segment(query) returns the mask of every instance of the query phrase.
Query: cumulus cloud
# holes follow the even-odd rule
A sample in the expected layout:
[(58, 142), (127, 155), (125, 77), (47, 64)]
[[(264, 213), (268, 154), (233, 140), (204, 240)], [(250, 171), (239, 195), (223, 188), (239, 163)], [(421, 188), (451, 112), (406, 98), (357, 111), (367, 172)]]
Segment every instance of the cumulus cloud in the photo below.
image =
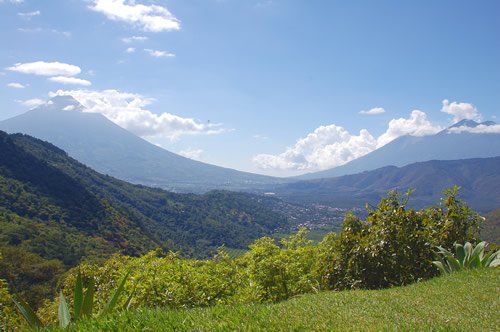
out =
[(31, 109), (41, 105), (45, 104), (45, 101), (41, 99), (36, 98), (25, 100), (17, 100), (15, 101), (22, 105)]
[(59, 76), (49, 77), (49, 81), (55, 82), (68, 85), (73, 85), (90, 86), (91, 82), (87, 80), (77, 78), (73, 77)]
[(133, 36), (129, 37), (125, 37), (121, 39), (124, 43), (140, 42), (148, 40), (148, 37), (144, 36)]
[(126, 53), (134, 53), (135, 52), (135, 48), (131, 47), (130, 47), (126, 49)]
[(481, 117), (477, 109), (473, 105), (469, 103), (457, 102), (450, 102), (446, 98), (442, 102), (442, 107), (441, 112), (449, 114), (453, 116), (453, 122), (457, 122), (461, 120), (466, 119), (480, 121)]
[(385, 109), (381, 107), (375, 107), (377, 108), (373, 108), (367, 111), (363, 110), (359, 112), (360, 114), (369, 115), (376, 115), (385, 113)]
[(180, 155), (190, 159), (196, 160), (200, 160), (202, 155), (203, 151), (202, 149), (187, 149), (179, 152), (177, 153)]
[(73, 76), (79, 74), (82, 70), (77, 66), (69, 64), (57, 62), (53, 62), (35, 61), (37, 62), (25, 63), (17, 63), (10, 67), (6, 68), (7, 70), (27, 74), (31, 74), (45, 76)]
[(387, 131), (379, 137), (377, 146), (380, 147), (401, 136), (407, 135), (416, 136), (426, 136), (435, 134), (443, 129), (442, 127), (433, 125), (427, 118), (426, 113), (418, 110), (413, 110), (409, 119), (402, 118), (396, 119), (392, 119), (389, 123)]
[(160, 114), (156, 114), (146, 109), (154, 100), (138, 94), (112, 90), (95, 91), (87, 90), (74, 90), (51, 92), (48, 96), (65, 95), (70, 95), (80, 102), (85, 108), (83, 112), (101, 113), (115, 123), (139, 136), (146, 137), (165, 137), (173, 140), (182, 135), (195, 134), (217, 134), (227, 131), (219, 124), (205, 124), (191, 118), (185, 118), (166, 112)]
[(368, 131), (364, 129), (360, 131), (359, 135), (351, 135), (347, 130), (342, 127), (333, 124), (326, 126), (321, 126), (305, 137), (298, 140), (295, 145), (286, 149), (286, 151), (278, 155), (261, 154), (254, 157), (254, 161), (260, 168), (267, 169), (308, 170), (324, 169), (334, 167), (340, 165), (373, 151), (377, 145), (377, 141)]
[(105, 15), (110, 20), (125, 22), (145, 31), (156, 32), (175, 30), (180, 30), (180, 22), (167, 8), (156, 5), (150, 5), (136, 4), (135, 1), (115, 0), (94, 0), (90, 8)]
[(12, 82), (13, 83), (8, 83), (7, 86), (11, 88), (22, 89), (26, 87), (26, 86), (20, 83)]
[(259, 168), (306, 171), (316, 171), (336, 167), (367, 154), (397, 138), (405, 135), (420, 136), (431, 135), (439, 132), (442, 128), (431, 124), (424, 112), (414, 110), (408, 119), (403, 118), (391, 120), (385, 133), (375, 139), (365, 128), (361, 130), (358, 135), (353, 135), (343, 128), (334, 124), (321, 126), (305, 137), (300, 139), (292, 146), (287, 148), (285, 152), (277, 155), (261, 154), (254, 157), (253, 161)]
[(175, 54), (165, 51), (154, 50), (150, 49), (144, 49), (144, 51), (151, 55), (151, 56), (160, 58), (165, 57), (175, 57)]

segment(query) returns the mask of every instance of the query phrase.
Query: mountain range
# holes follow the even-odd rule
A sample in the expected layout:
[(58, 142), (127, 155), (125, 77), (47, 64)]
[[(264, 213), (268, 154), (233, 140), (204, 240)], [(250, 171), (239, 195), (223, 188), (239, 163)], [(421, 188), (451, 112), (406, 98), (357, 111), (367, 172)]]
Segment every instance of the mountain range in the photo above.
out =
[(283, 183), (281, 179), (233, 170), (196, 161), (173, 153), (154, 145), (118, 126), (101, 114), (85, 112), (85, 108), (71, 96), (56, 96), (44, 104), (18, 116), (0, 122), (0, 130), (10, 133), (23, 133), (49, 142), (66, 151), (70, 156), (101, 173), (109, 175), (128, 182), (162, 188), (173, 191), (190, 192), (206, 192), (213, 189), (241, 190), (258, 187), (264, 184)]
[(402, 136), (379, 148), (363, 156), (335, 168), (294, 177), (295, 179), (302, 180), (334, 177), (374, 170), (386, 166), (403, 166), (418, 162), (433, 160), (452, 160), (493, 157), (500, 156), (500, 133), (473, 133), (465, 131), (453, 131), (459, 128), (474, 128), (480, 125), (487, 126), (496, 125), (491, 121), (480, 123), (470, 120), (463, 120), (434, 135), (419, 137), (406, 135)]
[(500, 207), (500, 156), (490, 158), (481, 158), (457, 160), (437, 160), (415, 163), (403, 167), (389, 166), (356, 174), (337, 177), (298, 181), (293, 183), (280, 185), (272, 189), (278, 197), (292, 202), (325, 204), (334, 207), (342, 207), (347, 208), (362, 207), (367, 203), (375, 205), (391, 190), (397, 190), (404, 194), (409, 188), (415, 189), (410, 200), (410, 205), (417, 208), (436, 204), (442, 196), (443, 189), (452, 187), (456, 185), (461, 187), (460, 196), (473, 209), (483, 212), (488, 212)]
[(253, 192), (276, 186), (302, 180), (336, 177), (368, 171), (388, 166), (403, 166), (418, 162), (433, 160), (455, 160), (475, 158), (484, 158), (500, 156), (500, 133), (474, 133), (457, 129), (496, 125), (491, 121), (480, 123), (470, 120), (463, 120), (435, 135), (421, 137), (403, 136), (368, 154), (336, 168), (289, 178), (278, 178), (237, 171), (204, 163), (183, 157), (154, 145), (118, 126), (101, 114), (88, 112), (80, 103), (70, 96), (56, 96), (43, 105), (18, 116), (0, 122), (0, 129), (10, 133), (23, 133), (49, 142), (63, 149), (72, 157), (99, 172), (133, 183), (162, 188), (170, 191), (202, 193), (215, 189), (222, 189)]

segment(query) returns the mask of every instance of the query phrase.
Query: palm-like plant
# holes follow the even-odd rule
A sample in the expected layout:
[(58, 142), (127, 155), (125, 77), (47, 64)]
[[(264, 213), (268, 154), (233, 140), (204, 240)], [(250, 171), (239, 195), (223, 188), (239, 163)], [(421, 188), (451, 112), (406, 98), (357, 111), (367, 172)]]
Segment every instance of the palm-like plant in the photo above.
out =
[[(93, 279), (90, 280), (85, 293), (83, 290), (83, 284), (81, 275), (79, 271), (75, 283), (73, 302), (74, 306), (74, 314), (73, 321), (76, 321), (82, 318), (90, 318), (92, 315), (95, 289)], [(14, 302), (17, 307), (31, 328), (38, 329), (44, 327), (43, 323), (28, 304), (18, 296), (14, 296)], [(69, 308), (65, 297), (61, 291), (58, 311), (59, 325), (61, 328), (65, 328), (70, 324), (72, 320)], [(116, 305), (120, 297), (123, 292), (125, 283), (129, 274), (128, 272), (122, 279), (117, 288), (111, 296), (100, 315), (103, 315), (112, 312)], [(132, 294), (128, 299), (124, 307), (128, 308), (132, 298)]]
[(486, 267), (495, 267), (500, 265), (500, 250), (493, 253), (485, 254), (485, 248), (488, 244), (483, 241), (478, 244), (474, 247), (470, 242), (467, 242), (463, 245), (456, 243), (454, 244), (455, 250), (455, 255), (451, 252), (442, 247), (437, 247), (439, 251), (437, 253), (439, 256), (438, 260), (431, 262), (444, 274), (449, 274), (456, 271), (467, 269)]

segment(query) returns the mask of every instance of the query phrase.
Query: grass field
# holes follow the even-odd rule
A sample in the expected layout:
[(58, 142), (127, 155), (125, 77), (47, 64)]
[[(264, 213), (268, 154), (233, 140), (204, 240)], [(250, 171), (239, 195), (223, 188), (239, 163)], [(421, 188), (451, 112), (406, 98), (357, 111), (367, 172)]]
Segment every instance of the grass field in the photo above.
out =
[(167, 330), (184, 331), (257, 331), (265, 330), (280, 331), (357, 331), (361, 330), (380, 331), (407, 331), (411, 330), (434, 331), (500, 331), (500, 282), (500, 269), (494, 268), (457, 273), (409, 286), (382, 290), (363, 291), (325, 292), (317, 294), (309, 294), (276, 304), (236, 305), (179, 310), (156, 308), (141, 308), (73, 325), (69, 330), (78, 331), (163, 331)]

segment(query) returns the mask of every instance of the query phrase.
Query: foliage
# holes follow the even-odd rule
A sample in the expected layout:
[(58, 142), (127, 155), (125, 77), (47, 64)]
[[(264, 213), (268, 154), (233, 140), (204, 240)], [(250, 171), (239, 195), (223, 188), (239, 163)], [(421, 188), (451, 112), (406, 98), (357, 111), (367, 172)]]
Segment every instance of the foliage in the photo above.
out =
[(19, 246), (36, 253), (47, 259), (59, 259), (69, 266), (75, 266), (82, 258), (107, 257), (115, 251), (136, 257), (160, 246), (164, 250), (176, 250), (188, 257), (208, 257), (211, 251), (224, 244), (232, 248), (244, 249), (255, 239), (271, 233), (278, 228), (286, 227), (286, 218), (272, 208), (279, 200), (242, 193), (216, 191), (201, 195), (170, 193), (162, 190), (130, 184), (98, 173), (70, 158), (65, 152), (50, 144), (25, 135), (15, 134), (10, 136), (0, 131), (0, 224), (0, 244)]
[(347, 214), (341, 231), (338, 237), (328, 236), (319, 244), (320, 257), (318, 262), (317, 275), (323, 287), (336, 289), (357, 288), (381, 288), (407, 284), (434, 276), (437, 272), (431, 261), (434, 255), (433, 248), (438, 245), (448, 246), (456, 241), (474, 240), (481, 217), (472, 211), (460, 201), (457, 194), (458, 187), (451, 190), (447, 190), (442, 205), (418, 211), (405, 208), (411, 193), (409, 191), (405, 197), (400, 197), (397, 192), (390, 192), (387, 198), (383, 198), (375, 210), (368, 209), (368, 216), (365, 223), (351, 214)]
[[(8, 290), (7, 284), (4, 280), (0, 279), (0, 331), (9, 331), (21, 325), (21, 318), (18, 314), (13, 304), (13, 299)], [(1, 254), (0, 256), (0, 262), (1, 260)]]
[(495, 209), (497, 210), (492, 211), (485, 216), (485, 221), (481, 228), (481, 239), (487, 241), (492, 244), (500, 245), (500, 208)]
[[(302, 294), (326, 289), (381, 288), (408, 284), (437, 275), (437, 270), (431, 262), (435, 254), (432, 248), (443, 239), (460, 239), (472, 237), (479, 217), (467, 209), (456, 197), (456, 191), (451, 191), (452, 198), (446, 197), (444, 206), (419, 211), (407, 210), (406, 205), (409, 195), (401, 198), (395, 191), (381, 201), (377, 209), (370, 209), (366, 223), (350, 213), (346, 215), (342, 230), (338, 235), (330, 232), (317, 246), (307, 239), (307, 231), (303, 228), (295, 235), (277, 241), (269, 237), (264, 237), (255, 241), (243, 255), (231, 260), (223, 246), (212, 259), (185, 259), (175, 253), (156, 250), (138, 258), (116, 255), (102, 264), (83, 263), (78, 268), (84, 281), (94, 280), (96, 292), (95, 307), (102, 310), (121, 276), (130, 271), (130, 282), (124, 288), (125, 297), (135, 296), (128, 304), (134, 307), (146, 306), (190, 307), (222, 304), (276, 302)], [(62, 284), (63, 294), (72, 301), (77, 274), (73, 272), (66, 277)], [(44, 316), (55, 318), (56, 304), (43, 307)], [(124, 306), (126, 301), (122, 299), (117, 305)], [(459, 227), (451, 223), (458, 222)]]
[(249, 293), (253, 295), (248, 299), (253, 302), (274, 302), (290, 298), (292, 296), (313, 291), (317, 286), (311, 275), (311, 270), (316, 258), (316, 253), (311, 241), (306, 240), (306, 229), (302, 229), (295, 235), (281, 240), (281, 247), (276, 244), (273, 239), (266, 237), (257, 240), (250, 247), (250, 251), (245, 254), (241, 259), (247, 271)]
[[(78, 272), (74, 288), (73, 311), (73, 321), (77, 321), (83, 318), (88, 319), (92, 317), (92, 313), (94, 298), (94, 284), (92, 280), (90, 281), (86, 291), (84, 293), (81, 275)], [(19, 311), (30, 327), (34, 329), (44, 328), (42, 320), (38, 317), (30, 306), (21, 297), (16, 296), (13, 300)], [(64, 329), (68, 327), (72, 320), (70, 310), (66, 299), (61, 291), (59, 298), (58, 314), (59, 326)], [(114, 291), (101, 313), (101, 316), (109, 314), (113, 311), (122, 293), (129, 274), (127, 273), (122, 279), (117, 287)]]
[(475, 247), (469, 242), (467, 242), (463, 245), (455, 243), (455, 255), (451, 252), (444, 248), (439, 246), (438, 249), (439, 260), (431, 262), (444, 274), (449, 274), (464, 269), (469, 269), (487, 267), (495, 267), (500, 265), (500, 251), (492, 252), (485, 254), (485, 248), (487, 244), (484, 241), (479, 243)]
[(275, 304), (220, 305), (206, 308), (178, 309), (155, 307), (142, 307), (128, 311), (122, 311), (106, 317), (82, 321), (70, 326), (69, 331), (161, 331), (165, 330), (186, 331), (465, 331), (497, 331), (500, 324), (498, 313), (498, 287), (500, 280), (499, 269), (480, 269), (464, 271), (403, 287), (398, 287), (382, 290), (359, 290), (339, 292), (321, 292), (317, 294), (309, 294)]
[(0, 252), (4, 258), (0, 262), (0, 278), (7, 281), (12, 294), (20, 294), (22, 297), (27, 298), (29, 303), (32, 307), (37, 308), (41, 305), (44, 299), (51, 298), (55, 291), (59, 279), (62, 275), (64, 271), (63, 265), (58, 260), (46, 260), (37, 255), (20, 248), (8, 246), (10, 247), (0, 247)]

